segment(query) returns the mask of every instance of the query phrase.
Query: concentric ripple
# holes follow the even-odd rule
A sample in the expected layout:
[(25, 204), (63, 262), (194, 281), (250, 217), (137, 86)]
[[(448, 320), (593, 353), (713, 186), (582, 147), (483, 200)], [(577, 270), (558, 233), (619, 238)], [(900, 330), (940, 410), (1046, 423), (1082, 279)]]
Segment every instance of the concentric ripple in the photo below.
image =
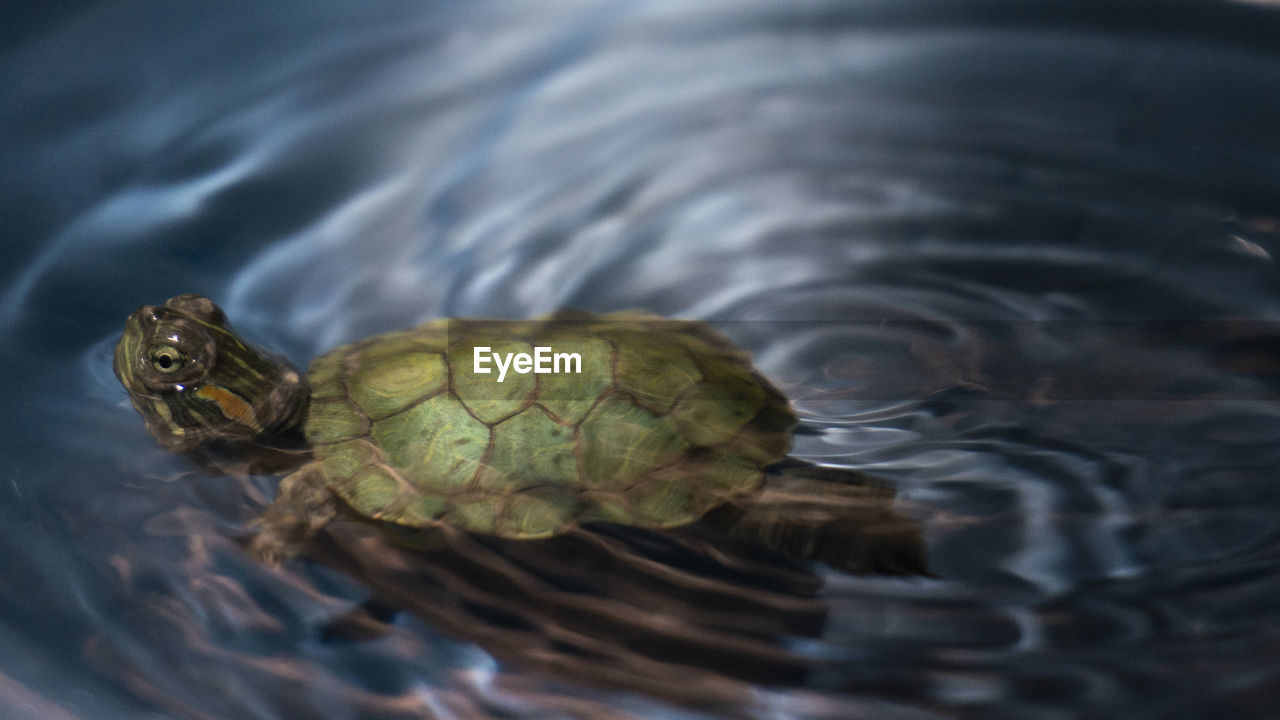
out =
[[(1177, 2), (1138, 11), (1123, 3), (729, 1), (369, 2), (169, 4), (107, 1), (60, 13), (38, 9), (1, 31), (0, 218), (11, 263), (0, 269), (0, 351), (7, 377), (0, 504), (0, 715), (80, 718), (513, 717), (1270, 717), (1280, 708), (1276, 597), (1280, 524), (1280, 305), (1273, 261), (1280, 249), (1279, 14), (1269, 3)], [(110, 346), (129, 310), (183, 292), (211, 295), (252, 340), (305, 361), (339, 344), (440, 316), (526, 318), (571, 305), (600, 313), (629, 308), (706, 321), (748, 350), (803, 417), (794, 454), (893, 480), (896, 510), (923, 528), (932, 578), (854, 576), (719, 542), (706, 526), (659, 532), (593, 526), (551, 544), (521, 544), (459, 533), (411, 552), (344, 525), (323, 540), (312, 562), (269, 571), (241, 552), (246, 525), (275, 490), (271, 478), (207, 478), (152, 445), (110, 374)]]

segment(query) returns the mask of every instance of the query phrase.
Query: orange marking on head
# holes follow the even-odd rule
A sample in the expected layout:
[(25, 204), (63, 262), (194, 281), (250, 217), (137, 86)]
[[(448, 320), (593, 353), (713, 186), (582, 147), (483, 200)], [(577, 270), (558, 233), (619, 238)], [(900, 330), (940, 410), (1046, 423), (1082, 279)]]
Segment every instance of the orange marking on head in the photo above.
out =
[(256, 430), (260, 430), (250, 404), (236, 394), (217, 385), (207, 384), (196, 391), (196, 396), (216, 403), (224, 416), (248, 426)]

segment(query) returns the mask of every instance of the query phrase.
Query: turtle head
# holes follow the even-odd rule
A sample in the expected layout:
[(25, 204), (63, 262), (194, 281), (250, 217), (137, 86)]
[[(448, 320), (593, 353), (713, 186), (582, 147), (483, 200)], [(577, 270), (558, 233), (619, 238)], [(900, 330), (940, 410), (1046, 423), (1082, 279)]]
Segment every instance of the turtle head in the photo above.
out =
[(170, 299), (162, 306), (142, 306), (129, 317), (114, 353), (114, 370), (152, 435), (167, 449), (208, 457), (246, 455), (252, 464), (254, 453), (268, 454), (302, 446), (302, 426), (305, 419), (310, 391), (306, 376), (281, 356), (259, 350), (238, 337), (227, 322), (223, 311), (207, 298), (186, 293)]

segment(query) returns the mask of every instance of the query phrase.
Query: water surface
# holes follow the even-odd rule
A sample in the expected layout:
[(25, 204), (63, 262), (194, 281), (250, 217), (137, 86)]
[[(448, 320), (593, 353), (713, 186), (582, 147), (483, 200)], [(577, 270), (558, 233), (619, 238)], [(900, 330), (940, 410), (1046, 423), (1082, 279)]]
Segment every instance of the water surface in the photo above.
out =
[[(8, 384), (0, 471), (0, 715), (17, 718), (554, 717), (1270, 717), (1280, 706), (1277, 642), (1280, 313), (1274, 257), (1280, 244), (1279, 17), (1269, 3), (1195, 3), (676, 2), (559, 0), (535, 3), (310, 2), (304, 7), (106, 1), (27, 11), (0, 25), (0, 213), (6, 263), (0, 269), (0, 352)], [(186, 291), (214, 296), (248, 337), (303, 362), (338, 343), (442, 315), (522, 318), (569, 305), (599, 311), (632, 308), (709, 321), (749, 350), (805, 418), (795, 454), (893, 480), (898, 512), (920, 523), (935, 579), (859, 576), (721, 552), (698, 536), (601, 531), (543, 551), (460, 536), (448, 560), (403, 556), (341, 532), (316, 551), (330, 561), (269, 570), (247, 559), (236, 540), (275, 487), (271, 478), (207, 478), (153, 445), (110, 372), (110, 348), (132, 308)], [(363, 641), (329, 639), (321, 630), (382, 587), (415, 607)]]

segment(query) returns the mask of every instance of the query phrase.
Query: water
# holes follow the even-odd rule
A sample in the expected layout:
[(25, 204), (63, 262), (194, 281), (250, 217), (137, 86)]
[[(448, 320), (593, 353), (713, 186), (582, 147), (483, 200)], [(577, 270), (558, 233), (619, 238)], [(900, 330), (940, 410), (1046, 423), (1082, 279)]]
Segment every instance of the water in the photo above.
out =
[[(6, 380), (0, 509), (0, 715), (13, 718), (544, 717), (1271, 717), (1280, 707), (1280, 543), (1279, 299), (1273, 258), (1280, 249), (1279, 16), (1270, 3), (670, 2), (555, 2), (212, 4), (99, 1), (7, 13), (0, 56), (0, 213), (6, 263), (0, 270), (0, 349)], [(275, 483), (205, 477), (153, 445), (110, 373), (110, 349), (128, 311), (182, 291), (215, 296), (249, 338), (304, 361), (340, 342), (441, 315), (525, 317), (567, 305), (602, 311), (632, 307), (710, 321), (748, 348), (806, 418), (797, 455), (873, 472), (898, 484), (897, 510), (920, 524), (935, 578), (862, 577), (723, 554), (695, 537), (602, 532), (548, 550), (459, 537), (448, 561), (398, 554), (363, 537), (335, 535), (318, 552), (329, 560), (272, 571), (247, 560), (236, 541)], [(410, 608), (363, 641), (331, 638), (323, 630), (381, 588)]]

